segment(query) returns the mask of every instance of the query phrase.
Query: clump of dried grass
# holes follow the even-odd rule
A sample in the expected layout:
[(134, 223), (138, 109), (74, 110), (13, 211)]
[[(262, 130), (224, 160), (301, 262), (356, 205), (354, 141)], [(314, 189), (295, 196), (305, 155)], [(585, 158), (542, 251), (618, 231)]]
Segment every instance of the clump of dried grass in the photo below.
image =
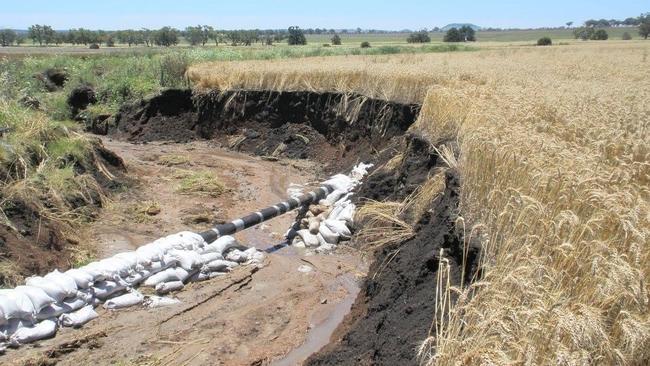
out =
[(218, 178), (214, 173), (207, 171), (200, 171), (198, 172), (189, 172), (181, 177), (181, 181), (176, 191), (182, 194), (190, 194), (207, 196), (212, 197), (217, 197), (226, 191), (226, 187)]
[(382, 202), (371, 200), (364, 202), (359, 209), (355, 216), (355, 221), (359, 222), (360, 229), (357, 235), (357, 239), (365, 250), (372, 251), (394, 244), (401, 243), (414, 237), (416, 233), (415, 226), (430, 208), (431, 204), (445, 189), (445, 171), (440, 171), (400, 202), (394, 202), (388, 201)]

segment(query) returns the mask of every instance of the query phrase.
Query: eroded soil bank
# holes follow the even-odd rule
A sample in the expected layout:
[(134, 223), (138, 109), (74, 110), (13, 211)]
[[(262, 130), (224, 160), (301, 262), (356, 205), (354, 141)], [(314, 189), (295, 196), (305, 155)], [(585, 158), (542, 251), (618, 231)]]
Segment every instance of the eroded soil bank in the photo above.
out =
[[(372, 172), (356, 196), (357, 203), (363, 203), (365, 199), (401, 201), (435, 173), (443, 169), (445, 188), (431, 204), (426, 213), (415, 226), (416, 235), (407, 241), (382, 248), (373, 255), (371, 268), (351, 311), (332, 336), (331, 343), (305, 363), (312, 365), (369, 364), (398, 365), (417, 364), (416, 348), (432, 328), (435, 298), (435, 285), (441, 253), (449, 262), (451, 283), (456, 285), (461, 281), (462, 256), (462, 239), (455, 226), (458, 208), (459, 181), (453, 169), (448, 169), (427, 140), (407, 132), (419, 112), (419, 106), (398, 104), (356, 96), (302, 92), (212, 92), (195, 96), (188, 91), (169, 91), (158, 97), (123, 109), (106, 132), (133, 141), (148, 141), (160, 139), (189, 140), (203, 137), (218, 142), (224, 147), (270, 158), (305, 158), (323, 163), (327, 173), (344, 171), (359, 161), (376, 163), (378, 169)], [(468, 274), (473, 271), (478, 250), (470, 245), (464, 267)], [(397, 165), (386, 168), (386, 163), (400, 153), (403, 157)]]
[[(180, 363), (191, 364), (257, 365), (298, 363), (323, 344), (332, 341), (305, 363), (315, 365), (366, 364), (397, 365), (416, 364), (415, 349), (426, 336), (432, 324), (436, 277), (441, 250), (451, 266), (451, 283), (459, 283), (463, 243), (454, 226), (458, 205), (458, 179), (452, 169), (444, 173), (445, 187), (415, 226), (414, 237), (374, 252), (367, 277), (354, 238), (349, 247), (342, 246), (332, 255), (305, 256), (289, 248), (269, 256), (267, 266), (258, 271), (242, 271), (192, 286), (177, 295), (184, 303), (178, 308), (153, 312), (140, 310), (107, 314), (81, 331), (66, 330), (58, 337), (32, 349), (29, 359), (39, 356), (46, 363), (75, 364), (91, 359), (102, 365), (120, 360), (136, 364)], [(106, 136), (105, 143), (124, 157), (131, 172), (139, 176), (140, 185), (114, 202), (113, 210), (127, 209), (130, 201), (159, 203), (160, 212), (140, 223), (127, 222), (112, 216), (110, 210), (99, 219), (103, 226), (90, 234), (110, 252), (125, 250), (178, 229), (198, 230), (222, 219), (230, 219), (284, 198), (289, 183), (315, 184), (332, 173), (346, 172), (357, 162), (372, 162), (377, 165), (354, 198), (361, 205), (366, 199), (401, 201), (445, 165), (427, 140), (407, 132), (419, 114), (419, 107), (376, 100), (354, 95), (258, 91), (194, 94), (186, 90), (170, 90), (158, 96), (122, 108), (118, 116), (90, 124), (89, 130)], [(199, 196), (178, 196), (174, 191), (176, 169), (193, 171), (213, 169), (233, 191), (214, 200)], [(239, 234), (242, 243), (273, 243), (292, 218), (288, 215)], [(337, 322), (353, 291), (341, 281), (351, 276), (365, 279), (350, 312), (329, 339), (334, 318)], [(476, 250), (470, 250), (468, 268), (472, 267)], [(402, 156), (397, 164), (389, 163), (397, 155)], [(197, 205), (201, 212), (190, 210)]]

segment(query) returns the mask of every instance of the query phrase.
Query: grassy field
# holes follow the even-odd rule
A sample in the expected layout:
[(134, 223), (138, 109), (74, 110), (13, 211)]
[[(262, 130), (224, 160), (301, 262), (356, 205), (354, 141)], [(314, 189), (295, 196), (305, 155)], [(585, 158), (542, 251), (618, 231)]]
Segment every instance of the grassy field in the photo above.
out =
[[(648, 308), (650, 288), (650, 212), (648, 184), (650, 180), (649, 95), (650, 91), (649, 42), (632, 41), (624, 42), (579, 42), (568, 46), (538, 47), (504, 47), (465, 53), (313, 58), (308, 61), (285, 60), (205, 63), (190, 68), (189, 77), (200, 88), (341, 91), (399, 101), (423, 103), (422, 112), (414, 129), (436, 143), (455, 139), (459, 148), (443, 147), (450, 167), (461, 174), (461, 218), (457, 222), (459, 229), (482, 243), (482, 276), (468, 288), (439, 287), (435, 316), (443, 326), (434, 326), (429, 338), (411, 340), (421, 343), (420, 356), (425, 364), (647, 364), (650, 360), (650, 312)], [(439, 283), (446, 283), (444, 263), (441, 268)], [(451, 292), (459, 294), (459, 302), (450, 304)], [(449, 322), (442, 322), (443, 314), (449, 314)]]

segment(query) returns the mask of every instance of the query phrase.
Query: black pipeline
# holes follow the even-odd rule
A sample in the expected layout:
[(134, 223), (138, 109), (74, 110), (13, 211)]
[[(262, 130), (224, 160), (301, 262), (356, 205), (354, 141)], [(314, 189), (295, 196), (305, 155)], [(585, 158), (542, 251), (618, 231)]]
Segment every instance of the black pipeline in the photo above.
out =
[(311, 192), (305, 194), (297, 198), (291, 198), (288, 200), (247, 215), (241, 218), (226, 224), (219, 225), (208, 231), (199, 234), (207, 243), (211, 243), (220, 237), (226, 235), (230, 235), (291, 211), (299, 207), (316, 203), (334, 191), (334, 188), (328, 185), (324, 185), (319, 188)]

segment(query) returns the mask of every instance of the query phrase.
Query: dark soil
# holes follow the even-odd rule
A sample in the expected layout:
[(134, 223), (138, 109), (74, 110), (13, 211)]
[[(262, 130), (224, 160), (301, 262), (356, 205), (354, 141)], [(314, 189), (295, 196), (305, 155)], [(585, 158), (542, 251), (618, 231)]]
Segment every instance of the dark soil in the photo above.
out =
[(167, 90), (157, 97), (124, 107), (115, 118), (115, 126), (106, 127), (107, 132), (129, 140), (142, 142), (160, 140), (169, 140), (180, 142), (198, 138), (214, 139), (226, 147), (259, 155), (294, 158), (306, 158), (335, 163), (339, 166), (348, 166), (360, 161), (368, 161), (394, 137), (402, 135), (415, 120), (419, 112), (419, 105), (407, 105), (366, 98), (360, 96), (331, 93), (248, 91), (219, 93), (215, 91), (205, 94), (194, 95), (188, 90)]
[[(351, 311), (332, 337), (332, 342), (317, 354), (304, 363), (310, 365), (418, 365), (416, 348), (427, 337), (432, 325), (435, 301), (435, 289), (441, 249), (451, 268), (451, 284), (460, 284), (462, 257), (462, 240), (457, 233), (454, 223), (457, 217), (459, 186), (458, 178), (448, 170), (446, 174), (446, 188), (443, 195), (436, 199), (428, 212), (416, 226), (417, 234), (414, 238), (376, 252), (369, 274)], [(357, 195), (363, 198), (379, 198), (402, 199), (426, 179), (431, 169), (441, 165), (440, 160), (423, 138), (408, 135), (405, 139), (403, 153), (405, 157), (403, 164), (391, 172), (377, 171), (368, 178)], [(473, 268), (478, 250), (470, 248), (468, 272)]]
[(48, 69), (41, 73), (35, 75), (35, 79), (36, 78), (42, 81), (44, 86), (48, 91), (52, 92), (61, 89), (65, 84), (69, 77), (69, 76), (66, 70), (51, 68), (53, 69)]
[(71, 110), (73, 116), (76, 116), (78, 112), (87, 108), (91, 104), (97, 103), (96, 95), (94, 89), (89, 85), (80, 85), (72, 90), (70, 94), (67, 99), (67, 103)]

